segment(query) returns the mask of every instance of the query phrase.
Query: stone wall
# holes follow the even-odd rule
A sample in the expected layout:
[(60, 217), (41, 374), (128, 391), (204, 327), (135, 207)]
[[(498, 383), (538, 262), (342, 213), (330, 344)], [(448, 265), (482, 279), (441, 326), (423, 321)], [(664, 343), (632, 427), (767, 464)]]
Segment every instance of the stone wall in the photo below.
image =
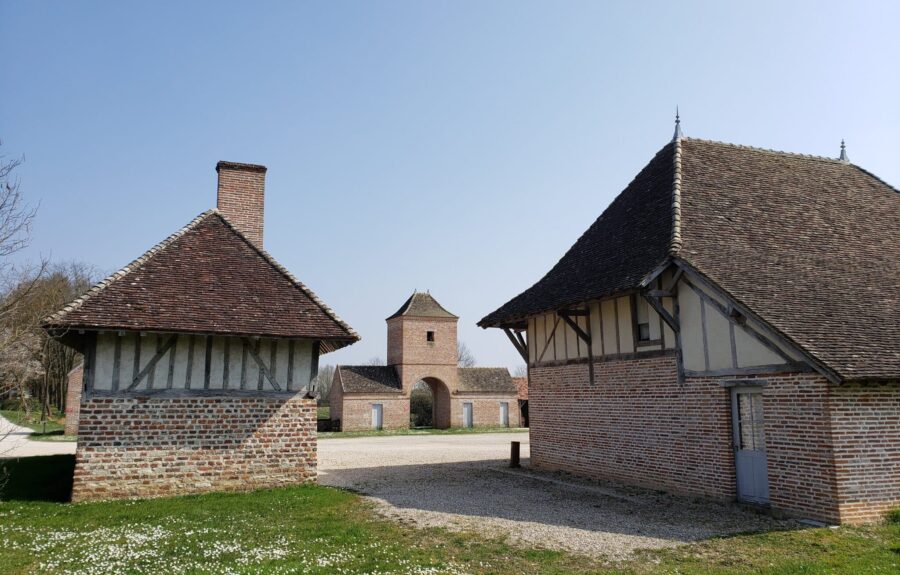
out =
[[(387, 321), (388, 329), (387, 365), (411, 365), (415, 364), (426, 365), (445, 365), (456, 366), (458, 361), (457, 348), (457, 318), (425, 318), (401, 316)], [(434, 333), (434, 341), (427, 341), (427, 334), (430, 331)]]
[(80, 364), (71, 370), (68, 375), (65, 414), (65, 426), (64, 433), (67, 435), (77, 435), (78, 431), (78, 425), (82, 391), (83, 387), (83, 364)]
[(143, 498), (215, 491), (237, 491), (294, 484), (316, 480), (316, 401), (296, 396), (284, 397), (89, 398), (82, 403), (72, 500), (77, 501), (137, 497)]

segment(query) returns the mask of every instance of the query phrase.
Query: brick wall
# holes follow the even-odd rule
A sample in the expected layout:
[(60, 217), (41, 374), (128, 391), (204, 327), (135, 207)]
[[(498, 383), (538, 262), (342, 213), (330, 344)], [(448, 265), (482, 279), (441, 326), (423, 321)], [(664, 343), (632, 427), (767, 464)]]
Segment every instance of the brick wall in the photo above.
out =
[(265, 176), (267, 170), (264, 166), (226, 162), (219, 162), (216, 168), (218, 175), (218, 184), (217, 207), (246, 237), (260, 247), (263, 245)]
[[(680, 493), (734, 500), (736, 491), (732, 442), (730, 388), (722, 385), (736, 377), (687, 378), (682, 387), (677, 384), (674, 357), (661, 357), (595, 363), (596, 384), (590, 387), (586, 364), (531, 368), (529, 386), (532, 465), (548, 469), (559, 469), (599, 479), (607, 479)], [(861, 522), (880, 518), (888, 509), (900, 506), (900, 384), (834, 386), (818, 373), (788, 373), (739, 378), (766, 380), (762, 388), (771, 508), (787, 514), (830, 522)]]
[(72, 501), (134, 497), (153, 497), (213, 491), (245, 490), (314, 481), (316, 476), (316, 402), (298, 395), (290, 398), (260, 397), (110, 398), (92, 398), (82, 403)]
[(83, 382), (83, 364), (77, 366), (68, 373), (65, 415), (65, 426), (64, 433), (67, 435), (77, 435)]
[(500, 402), (508, 402), (509, 410), (509, 427), (520, 427), (520, 418), (518, 401), (515, 397), (505, 396), (491, 396), (480, 395), (471, 397), (457, 396), (453, 398), (452, 418), (451, 427), (463, 427), (463, 403), (471, 402), (473, 406), (473, 427), (500, 427)]
[(857, 523), (881, 519), (889, 509), (900, 508), (900, 381), (888, 384), (840, 385), (832, 388), (829, 404), (835, 457), (835, 472), (837, 478), (840, 522)]
[(828, 408), (828, 397), (832, 387), (824, 377), (815, 373), (758, 376), (768, 383), (763, 388), (763, 405), (770, 499), (772, 508), (794, 515), (826, 522), (837, 522), (835, 480)]
[(529, 411), (531, 463), (538, 468), (563, 470), (594, 478), (614, 480), (679, 493), (700, 495), (731, 500), (736, 492), (731, 448), (730, 399), (728, 391), (713, 381), (689, 381), (679, 387), (674, 355), (595, 363), (595, 384), (589, 384), (587, 363), (531, 368), (529, 382)]
[[(388, 348), (387, 352), (389, 365), (403, 364), (457, 365), (457, 318), (419, 318), (402, 316), (388, 320)], [(434, 331), (434, 342), (428, 342), (426, 336), (428, 331)]]
[(341, 418), (341, 431), (357, 431), (372, 430), (372, 404), (382, 404), (383, 429), (405, 429), (410, 427), (410, 405), (408, 396), (402, 396), (398, 394), (397, 398), (387, 398), (380, 396), (350, 395), (344, 394)]

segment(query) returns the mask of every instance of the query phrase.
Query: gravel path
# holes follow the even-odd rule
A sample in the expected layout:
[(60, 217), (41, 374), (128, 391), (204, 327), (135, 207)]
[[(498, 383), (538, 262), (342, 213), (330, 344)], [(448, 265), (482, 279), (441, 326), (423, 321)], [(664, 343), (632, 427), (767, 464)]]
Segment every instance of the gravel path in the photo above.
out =
[(76, 449), (76, 442), (31, 441), (28, 436), (34, 432), (30, 428), (19, 426), (0, 416), (0, 458), (13, 458), (33, 456), (67, 454), (74, 454)]
[[(589, 482), (561, 474), (528, 470), (528, 434), (495, 434), (408, 436), (319, 440), (319, 479), (322, 484), (354, 489), (372, 498), (386, 517), (417, 526), (437, 526), (462, 531), (474, 531), (493, 537), (503, 535), (528, 546), (567, 550), (588, 555), (622, 559), (638, 549), (669, 547), (718, 535), (793, 526), (738, 506), (664, 495), (657, 492)], [(510, 441), (514, 440), (522, 441), (523, 469), (513, 470), (506, 467)]]

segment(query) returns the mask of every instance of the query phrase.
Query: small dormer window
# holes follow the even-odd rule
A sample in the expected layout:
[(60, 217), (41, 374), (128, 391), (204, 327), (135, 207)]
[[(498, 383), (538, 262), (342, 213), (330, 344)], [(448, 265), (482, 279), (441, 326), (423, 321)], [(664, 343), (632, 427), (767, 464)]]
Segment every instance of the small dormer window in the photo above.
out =
[(435, 335), (434, 331), (427, 331), (426, 334), (426, 341), (429, 342), (434, 342), (435, 340)]
[(642, 297), (636, 296), (636, 329), (637, 341), (641, 342), (650, 341), (651, 337), (650, 330), (650, 322), (649, 303)]

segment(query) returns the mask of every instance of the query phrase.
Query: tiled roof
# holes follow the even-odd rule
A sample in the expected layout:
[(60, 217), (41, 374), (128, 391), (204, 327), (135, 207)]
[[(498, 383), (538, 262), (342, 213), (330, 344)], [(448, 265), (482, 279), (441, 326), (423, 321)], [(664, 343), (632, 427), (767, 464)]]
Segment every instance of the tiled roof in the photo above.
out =
[(458, 318), (456, 316), (445, 309), (427, 292), (414, 292), (395, 313), (386, 319), (391, 319), (402, 316), (417, 317), (429, 317)]
[(357, 393), (401, 393), (401, 383), (393, 366), (344, 366), (338, 365), (336, 369), (338, 380), (344, 392)]
[(200, 215), (183, 228), (45, 320), (45, 327), (51, 329), (93, 329), (194, 332), (229, 335), (305, 338), (322, 340), (321, 351), (330, 351), (358, 341), (359, 336), (314, 294), (264, 251), (250, 242), (219, 212), (211, 210)]
[(490, 368), (480, 367), (462, 368), (458, 368), (458, 389), (461, 393), (470, 392), (496, 392), (515, 395), (518, 392), (512, 378), (506, 368)]
[(844, 380), (900, 379), (900, 249), (900, 195), (894, 188), (857, 166), (836, 160), (685, 138), (665, 146), (542, 280), (479, 322), (482, 327), (510, 324), (532, 315), (638, 287), (643, 278), (672, 255), (694, 268)]

